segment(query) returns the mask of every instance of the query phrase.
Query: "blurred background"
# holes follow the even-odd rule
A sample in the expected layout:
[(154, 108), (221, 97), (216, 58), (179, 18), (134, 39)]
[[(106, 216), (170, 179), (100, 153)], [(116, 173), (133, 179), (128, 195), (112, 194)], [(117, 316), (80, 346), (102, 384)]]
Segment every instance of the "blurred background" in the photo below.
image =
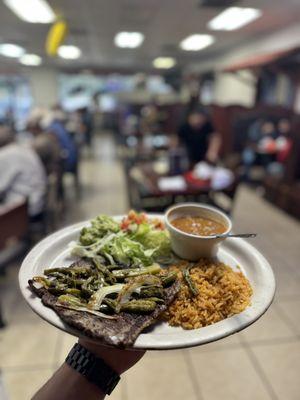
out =
[(35, 243), (51, 232), (71, 223), (90, 218), (100, 213), (121, 214), (131, 209), (160, 212), (173, 203), (185, 201), (205, 202), (221, 208), (232, 216), (235, 231), (259, 233), (254, 243), (272, 263), (277, 281), (277, 293), (274, 304), (266, 315), (248, 330), (216, 343), (185, 351), (149, 352), (141, 362), (124, 376), (111, 399), (173, 399), (228, 400), (299, 400), (300, 278), (299, 266), (300, 168), (300, 5), (299, 0), (184, 0), (85, 0), (0, 0), (0, 363), (0, 399), (29, 399), (63, 361), (75, 339), (49, 326), (30, 311), (19, 294), (17, 276), (22, 259)]

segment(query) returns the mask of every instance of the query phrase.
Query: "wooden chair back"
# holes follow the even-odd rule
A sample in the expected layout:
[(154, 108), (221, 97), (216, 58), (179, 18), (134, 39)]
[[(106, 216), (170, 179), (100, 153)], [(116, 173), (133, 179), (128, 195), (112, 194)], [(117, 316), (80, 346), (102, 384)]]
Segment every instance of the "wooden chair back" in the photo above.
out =
[(24, 238), (28, 232), (29, 221), (28, 217), (27, 202), (25, 201), (21, 201), (14, 205), (0, 206), (0, 251), (16, 243)]

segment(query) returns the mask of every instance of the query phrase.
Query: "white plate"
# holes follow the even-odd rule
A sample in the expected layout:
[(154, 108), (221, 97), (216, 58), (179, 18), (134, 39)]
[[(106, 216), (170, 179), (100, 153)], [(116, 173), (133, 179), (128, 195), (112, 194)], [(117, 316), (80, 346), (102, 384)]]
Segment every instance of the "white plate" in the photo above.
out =
[[(266, 259), (252, 245), (241, 239), (226, 239), (218, 250), (218, 258), (235, 269), (239, 265), (242, 271), (250, 281), (253, 291), (251, 306), (241, 313), (209, 326), (193, 330), (184, 330), (179, 327), (171, 327), (164, 323), (158, 323), (144, 333), (140, 334), (135, 343), (133, 348), (146, 349), (170, 349), (191, 347), (215, 341), (240, 331), (253, 323), (263, 315), (272, 303), (275, 291), (275, 281), (272, 269)], [(28, 286), (28, 280), (37, 275), (42, 275), (45, 268), (68, 266), (74, 259), (70, 258), (68, 244), (71, 240), (77, 240), (80, 230), (89, 223), (82, 222), (63, 229), (49, 236), (36, 245), (25, 258), (19, 271), (19, 283), (22, 294), (29, 305), (40, 317), (60, 329), (75, 336), (83, 336), (80, 332), (65, 324), (53, 310), (43, 305), (40, 299), (31, 292)]]

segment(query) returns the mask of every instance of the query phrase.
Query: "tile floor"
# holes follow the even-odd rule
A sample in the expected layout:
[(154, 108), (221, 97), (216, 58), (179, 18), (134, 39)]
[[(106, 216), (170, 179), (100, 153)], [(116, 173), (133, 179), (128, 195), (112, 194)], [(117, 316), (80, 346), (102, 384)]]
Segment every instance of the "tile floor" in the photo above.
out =
[[(161, 400), (166, 398), (192, 400), (300, 400), (299, 378), (300, 374), (300, 270), (299, 266), (300, 246), (300, 224), (262, 199), (252, 190), (242, 187), (238, 194), (233, 215), (235, 231), (255, 231), (260, 233), (255, 245), (266, 255), (274, 268), (277, 281), (277, 293), (273, 305), (263, 318), (247, 330), (219, 342), (184, 351), (156, 352), (148, 352), (142, 361), (124, 375), (119, 385), (110, 398), (114, 400)], [(54, 371), (63, 360), (76, 339), (55, 329), (41, 320), (27, 307), (18, 291), (17, 282), (18, 265), (14, 265), (8, 271), (7, 275), (0, 280), (0, 289), (8, 328), (0, 331), (0, 368), (9, 400), (27, 400)], [(121, 165), (115, 160), (113, 143), (109, 137), (101, 136), (97, 140), (93, 156), (85, 157), (82, 164), (82, 177), (83, 187), (81, 200), (72, 204), (73, 191), (69, 191), (69, 207), (62, 225), (91, 217), (99, 212), (115, 214), (127, 211), (126, 190)], [(0, 391), (0, 400), (6, 400), (6, 395)]]

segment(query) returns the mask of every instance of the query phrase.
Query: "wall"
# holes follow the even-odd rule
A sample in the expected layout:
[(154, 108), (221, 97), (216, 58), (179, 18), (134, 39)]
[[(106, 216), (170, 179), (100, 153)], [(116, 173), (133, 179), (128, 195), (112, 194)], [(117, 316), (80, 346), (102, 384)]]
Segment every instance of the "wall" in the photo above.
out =
[(267, 36), (262, 37), (250, 40), (245, 44), (236, 48), (235, 50), (226, 53), (226, 54), (219, 57), (213, 57), (204, 62), (197, 62), (190, 65), (188, 69), (190, 71), (195, 72), (211, 70), (220, 71), (234, 63), (243, 60), (248, 57), (260, 54), (269, 53), (274, 51), (278, 51), (300, 46), (300, 26), (298, 24), (290, 27)]
[(116, 94), (116, 98), (121, 102), (135, 104), (144, 104), (153, 102), (154, 98), (156, 103), (161, 104), (170, 104), (185, 103), (189, 100), (189, 96), (185, 92), (179, 93), (173, 92), (166, 94), (153, 94), (148, 91), (138, 90), (140, 91), (126, 92), (120, 92)]
[[(226, 74), (221, 71), (233, 64), (255, 55), (274, 52), (300, 46), (300, 26), (298, 24), (264, 37), (251, 40), (247, 43), (224, 55), (218, 57), (216, 56), (203, 62), (191, 64), (187, 70), (189, 72), (215, 71), (216, 79), (213, 102), (220, 105), (239, 104), (251, 107), (254, 103), (255, 93), (255, 80), (253, 76), (253, 85), (244, 83), (234, 74)], [(246, 70), (243, 74), (249, 74)]]
[(242, 71), (244, 72), (238, 75), (227, 73), (220, 73), (222, 72), (216, 74), (214, 90), (213, 97), (213, 104), (224, 105), (239, 104), (248, 107), (252, 107), (255, 102), (255, 95), (256, 79), (250, 71)]
[(39, 106), (48, 107), (53, 105), (57, 103), (59, 99), (58, 96), (58, 75), (55, 69), (39, 67), (40, 68), (34, 68), (26, 69), (25, 72), (26, 75), (29, 79), (31, 87), (34, 103), (35, 106)]

